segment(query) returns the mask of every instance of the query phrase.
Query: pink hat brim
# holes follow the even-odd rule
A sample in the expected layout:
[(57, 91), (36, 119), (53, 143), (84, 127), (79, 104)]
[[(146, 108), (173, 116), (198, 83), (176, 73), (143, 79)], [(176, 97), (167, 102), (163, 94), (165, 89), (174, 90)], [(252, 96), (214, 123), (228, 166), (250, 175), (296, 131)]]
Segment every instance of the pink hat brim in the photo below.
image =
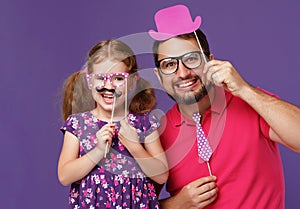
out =
[(178, 32), (173, 34), (157, 32), (158, 31), (152, 30), (152, 29), (148, 31), (149, 35), (154, 39), (159, 41), (166, 40), (179, 35), (186, 34), (190, 33), (198, 29), (200, 29), (199, 28), (201, 24), (201, 17), (199, 16), (198, 15), (195, 19), (194, 23), (188, 28), (182, 29), (183, 30), (178, 30)]

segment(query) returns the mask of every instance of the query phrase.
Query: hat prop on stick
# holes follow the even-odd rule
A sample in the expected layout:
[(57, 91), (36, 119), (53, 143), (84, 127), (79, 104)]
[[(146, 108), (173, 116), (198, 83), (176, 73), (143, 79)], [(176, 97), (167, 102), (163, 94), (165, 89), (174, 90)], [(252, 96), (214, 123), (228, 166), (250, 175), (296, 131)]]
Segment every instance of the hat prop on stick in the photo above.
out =
[[(157, 28), (157, 31), (153, 30), (148, 31), (149, 35), (154, 39), (160, 41), (166, 40), (179, 35), (186, 34), (194, 32), (195, 36), (201, 52), (203, 56), (204, 56), (204, 52), (197, 35), (196, 30), (200, 27), (202, 20), (200, 16), (197, 16), (193, 22), (189, 9), (183, 5), (176, 5), (174, 6), (159, 10), (154, 17)], [(204, 61), (207, 62), (206, 58), (204, 57)]]
[[(188, 34), (193, 32), (197, 41), (199, 48), (206, 64), (207, 60), (204, 54), (204, 52), (197, 35), (196, 30), (200, 28), (201, 22), (201, 17), (197, 16), (193, 22), (189, 9), (183, 5), (176, 5), (174, 6), (162, 9), (157, 12), (154, 17), (157, 28), (157, 31), (153, 30), (148, 31), (149, 35), (154, 39), (158, 41), (163, 41), (175, 37), (179, 35)], [(201, 116), (198, 112), (194, 113), (193, 118), (196, 122), (197, 134), (198, 156), (207, 163), (208, 169), (211, 176), (212, 174), (210, 166), (209, 161), (213, 152), (211, 148), (203, 130), (200, 122)]]

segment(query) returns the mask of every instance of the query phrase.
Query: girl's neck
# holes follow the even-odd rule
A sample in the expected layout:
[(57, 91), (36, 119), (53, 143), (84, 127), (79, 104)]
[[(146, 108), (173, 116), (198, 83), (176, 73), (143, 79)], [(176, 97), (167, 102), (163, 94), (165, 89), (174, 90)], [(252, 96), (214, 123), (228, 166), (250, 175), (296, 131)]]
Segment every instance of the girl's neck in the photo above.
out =
[(112, 116), (112, 111), (108, 111), (98, 107), (97, 107), (91, 111), (92, 114), (100, 120), (102, 121), (111, 122), (111, 118), (112, 122), (117, 121), (119, 121), (124, 118), (125, 115), (124, 108), (121, 109), (123, 110), (119, 110), (115, 109), (113, 114), (114, 114), (112, 119), (111, 116)]

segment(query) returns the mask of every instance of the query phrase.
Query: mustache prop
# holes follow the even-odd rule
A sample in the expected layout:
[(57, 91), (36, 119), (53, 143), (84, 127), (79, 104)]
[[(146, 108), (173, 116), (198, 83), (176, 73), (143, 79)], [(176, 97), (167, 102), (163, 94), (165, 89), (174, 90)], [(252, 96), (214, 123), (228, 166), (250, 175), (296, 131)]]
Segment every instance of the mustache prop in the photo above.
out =
[(122, 92), (117, 92), (117, 91), (113, 89), (101, 88), (102, 89), (95, 88), (98, 93), (101, 93), (107, 91), (113, 93), (111, 94), (115, 94), (113, 95), (117, 98), (121, 96), (122, 94)]

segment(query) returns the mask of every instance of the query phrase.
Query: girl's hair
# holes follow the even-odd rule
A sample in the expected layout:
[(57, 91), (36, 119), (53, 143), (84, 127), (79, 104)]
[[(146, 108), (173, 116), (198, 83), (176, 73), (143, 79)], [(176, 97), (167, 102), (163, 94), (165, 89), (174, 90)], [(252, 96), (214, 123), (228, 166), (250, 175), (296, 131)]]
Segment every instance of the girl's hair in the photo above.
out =
[(155, 93), (149, 82), (144, 79), (140, 78), (138, 78), (138, 79), (134, 95), (129, 104), (129, 110), (131, 113), (140, 114), (147, 112), (148, 112), (155, 106), (156, 102), (156, 100)]
[[(137, 82), (134, 94), (132, 94), (133, 96), (129, 103), (129, 111), (133, 113), (139, 114), (147, 112), (151, 110), (155, 106), (156, 100), (154, 91), (151, 87), (150, 83), (144, 79), (140, 78), (137, 72), (138, 68), (135, 55), (131, 48), (120, 40), (104, 40), (95, 45), (89, 52), (85, 66), (88, 70), (89, 74), (93, 72), (93, 65), (102, 62), (107, 59), (115, 61), (120, 61), (124, 63), (129, 69), (129, 74), (137, 77)], [(65, 82), (64, 87), (64, 95), (62, 107), (62, 113), (64, 120), (72, 113), (77, 113), (86, 111), (91, 110), (95, 108), (95, 102), (92, 97), (90, 90), (88, 88), (85, 77), (85, 73), (81, 71), (73, 73)], [(74, 84), (79, 83), (76, 85)]]
[(105, 40), (103, 41), (102, 41), (97, 44), (89, 51), (86, 63), (86, 67), (88, 67), (88, 72), (89, 74), (93, 72), (93, 65), (99, 63), (100, 63), (107, 59), (109, 60), (116, 61), (120, 61), (124, 63), (129, 69), (129, 73), (131, 74), (136, 73), (138, 68), (135, 55), (130, 47), (124, 43), (118, 40)]
[(95, 107), (95, 102), (92, 96), (90, 91), (87, 87), (86, 79), (85, 77), (85, 73), (81, 71), (77, 71), (69, 76), (64, 83), (63, 88), (62, 114), (63, 120), (66, 120), (68, 116), (74, 113), (78, 113), (83, 112), (94, 109)]

